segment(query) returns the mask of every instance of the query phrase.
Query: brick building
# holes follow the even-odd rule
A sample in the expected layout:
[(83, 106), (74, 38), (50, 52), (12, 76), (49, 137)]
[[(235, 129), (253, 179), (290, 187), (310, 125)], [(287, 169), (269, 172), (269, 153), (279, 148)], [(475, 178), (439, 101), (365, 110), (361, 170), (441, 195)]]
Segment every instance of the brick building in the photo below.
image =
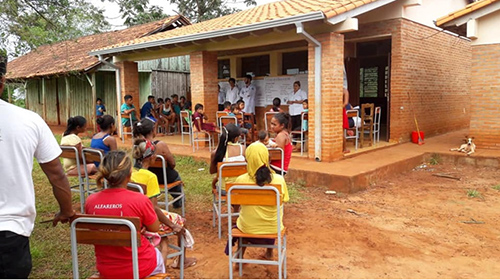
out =
[(472, 99), (470, 129), (470, 136), (475, 137), (476, 147), (492, 149), (500, 149), (500, 114), (498, 114), (500, 105), (500, 1), (496, 0), (483, 0), (471, 4), (463, 9), (454, 12), (437, 20), (436, 25), (467, 37), (471, 39), (472, 59), (472, 66), (469, 74), (471, 78), (471, 93)]
[[(351, 105), (371, 103), (382, 108), (382, 141), (401, 142), (409, 141), (411, 132), (415, 130), (414, 115), (419, 120), (420, 129), (430, 136), (466, 127), (470, 120), (469, 71), (471, 62), (470, 41), (436, 28), (433, 21), (440, 16), (465, 6), (469, 1), (437, 0), (367, 0), (361, 1), (333, 0), (285, 0), (260, 6), (230, 15), (91, 51), (94, 56), (111, 57), (118, 62), (132, 62), (186, 54), (190, 54), (192, 94), (193, 103), (203, 103), (208, 116), (213, 120), (217, 109), (217, 83), (227, 81), (228, 76), (240, 79), (247, 73), (254, 74), (254, 84), (266, 84), (256, 108), (257, 120), (261, 120), (272, 99), (267, 87), (269, 78), (294, 76), (299, 80), (303, 76), (304, 89), (308, 92), (309, 110), (308, 158), (326, 161), (333, 161), (342, 158), (342, 104), (343, 70), (346, 69)], [(132, 67), (122, 67), (122, 72), (134, 71)]]

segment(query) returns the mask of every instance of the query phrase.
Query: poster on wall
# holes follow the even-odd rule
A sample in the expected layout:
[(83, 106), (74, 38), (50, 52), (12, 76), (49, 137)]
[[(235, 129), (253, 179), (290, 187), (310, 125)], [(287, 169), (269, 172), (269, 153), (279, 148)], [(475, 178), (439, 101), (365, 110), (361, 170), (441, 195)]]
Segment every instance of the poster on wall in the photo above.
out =
[[(281, 99), (281, 104), (286, 104), (290, 95), (293, 93), (293, 83), (296, 81), (300, 81), (301, 85), (301, 89), (307, 92), (308, 90), (308, 74), (297, 74), (299, 75), (289, 76), (267, 77), (263, 79), (256, 79), (251, 82), (256, 88), (256, 96), (255, 103), (257, 107), (265, 107), (272, 104), (273, 99), (277, 97)], [(229, 88), (229, 83), (226, 81), (220, 81), (219, 84), (223, 92), (227, 92)], [(245, 86), (243, 80), (237, 80), (236, 86), (240, 89)]]

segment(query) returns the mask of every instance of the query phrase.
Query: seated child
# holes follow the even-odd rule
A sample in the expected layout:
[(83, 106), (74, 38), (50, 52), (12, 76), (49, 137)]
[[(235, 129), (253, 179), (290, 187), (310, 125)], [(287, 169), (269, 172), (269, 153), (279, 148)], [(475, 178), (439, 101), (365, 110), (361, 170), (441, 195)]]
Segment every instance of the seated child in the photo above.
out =
[[(146, 196), (151, 200), (156, 214), (160, 222), (160, 232), (169, 232), (171, 229), (175, 234), (180, 233), (179, 238), (185, 238), (184, 235), (189, 233), (184, 227), (185, 219), (179, 215), (175, 213), (168, 212), (158, 206), (158, 197), (161, 194), (157, 177), (154, 173), (147, 169), (153, 164), (156, 159), (156, 147), (152, 142), (143, 138), (137, 138), (135, 139), (132, 153), (135, 160), (134, 167), (131, 178), (131, 181), (145, 185), (147, 190)], [(184, 264), (185, 268), (196, 264), (196, 258), (186, 258)]]
[[(308, 112), (308, 99), (305, 99), (303, 102), (303, 111), (306, 115)], [(305, 117), (302, 124), (302, 131), (308, 131), (308, 121)]]
[[(79, 155), (80, 155), (83, 148), (82, 142), (78, 135), (79, 133), (83, 133), (87, 131), (87, 121), (84, 117), (80, 116), (70, 117), (67, 122), (67, 128), (62, 137), (59, 145), (66, 146), (72, 146), (77, 148)], [(65, 171), (67, 175), (78, 176), (77, 163), (75, 159), (71, 159), (63, 158), (63, 166)], [(89, 175), (96, 173), (97, 169), (93, 162), (86, 166)], [(85, 174), (85, 168), (82, 163), (80, 166), (80, 174), (83, 175)]]
[(280, 98), (277, 97), (273, 99), (273, 106), (270, 110), (270, 112), (275, 112), (279, 113), (284, 111), (280, 108), (281, 102)]
[[(132, 166), (131, 161), (126, 152), (116, 150), (108, 153), (104, 158), (102, 163), (99, 168), (99, 172), (97, 178), (98, 185), (102, 186), (103, 180), (106, 179), (108, 183), (108, 188), (93, 194), (88, 197), (85, 204), (85, 213), (97, 215), (113, 216), (140, 217), (141, 229), (142, 227), (151, 232), (157, 232), (160, 228), (160, 224), (154, 209), (148, 198), (140, 193), (127, 190), (127, 186), (131, 173)], [(132, 278), (133, 274), (132, 264), (131, 247), (123, 247), (100, 245), (95, 245), (96, 266), (102, 278), (117, 279)], [(168, 244), (165, 241), (159, 244), (163, 252), (156, 248), (141, 234), (141, 241), (138, 249), (139, 271), (139, 277), (143, 279), (148, 276), (160, 273), (165, 273), (165, 267), (164, 260), (167, 255), (166, 249)]]
[(276, 143), (269, 138), (269, 135), (267, 131), (263, 130), (260, 130), (258, 134), (258, 142), (260, 142), (266, 146), (268, 148), (273, 148), (278, 147)]
[(227, 101), (225, 103), (224, 101), (223, 107), (224, 105), (224, 110), (222, 111), (229, 113), (231, 112), (231, 102)]
[[(241, 100), (238, 100), (236, 104), (239, 110), (239, 112), (243, 112), (244, 114), (243, 118), (246, 120), (248, 120), (248, 117), (246, 116), (251, 115), (244, 112), (245, 105), (245, 101)], [(251, 129), (252, 127), (252, 125), (251, 124), (247, 122), (243, 122), (242, 128), (243, 126), (246, 129)]]
[(137, 118), (135, 106), (133, 104), (133, 97), (130, 95), (125, 95), (124, 99), (125, 103), (121, 105), (120, 112), (122, 114), (131, 115), (132, 120), (129, 119), (131, 118), (122, 118), (122, 122), (123, 126), (128, 127), (130, 127), (133, 123), (137, 122), (138, 118)]
[(215, 132), (220, 133), (219, 129), (218, 129), (214, 123), (205, 123), (204, 120), (208, 120), (208, 116), (204, 115), (203, 105), (199, 103), (195, 105), (195, 112), (192, 117), (195, 125), (198, 131), (203, 132), (201, 131), (211, 132)]
[[(231, 107), (231, 112), (227, 115), (232, 116), (240, 116), (241, 114), (241, 112), (239, 106), (236, 104), (232, 104)], [(249, 130), (245, 128), (241, 128), (241, 124), (243, 123), (243, 119), (238, 119), (237, 117), (237, 122), (235, 125), (240, 128), (242, 134), (248, 134)]]

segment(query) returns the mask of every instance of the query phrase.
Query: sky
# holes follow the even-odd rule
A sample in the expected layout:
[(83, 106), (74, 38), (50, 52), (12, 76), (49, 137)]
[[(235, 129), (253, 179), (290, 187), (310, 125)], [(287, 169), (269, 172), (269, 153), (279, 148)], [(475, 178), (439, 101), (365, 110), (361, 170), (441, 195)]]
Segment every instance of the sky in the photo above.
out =
[[(120, 17), (118, 5), (115, 3), (111, 3), (107, 1), (103, 2), (100, 0), (89, 0), (94, 6), (105, 9), (105, 13), (104, 14), (106, 18), (111, 25), (113, 30), (117, 29), (121, 29), (125, 27), (123, 24), (124, 20)], [(173, 4), (170, 4), (170, 0), (149, 0), (150, 5), (155, 5), (160, 7), (164, 9), (164, 13), (171, 15), (176, 14), (173, 10), (177, 7)], [(230, 6), (244, 10), (250, 8), (245, 5), (242, 0), (227, 0)], [(260, 5), (272, 2), (276, 2), (278, 0), (256, 0), (258, 6)]]

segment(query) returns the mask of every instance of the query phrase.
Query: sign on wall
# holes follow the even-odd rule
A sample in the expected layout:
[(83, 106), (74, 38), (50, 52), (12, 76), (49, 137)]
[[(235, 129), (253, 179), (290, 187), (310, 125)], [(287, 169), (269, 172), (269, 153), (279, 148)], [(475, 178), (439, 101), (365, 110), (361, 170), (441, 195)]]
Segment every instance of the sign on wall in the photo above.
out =
[[(256, 97), (255, 101), (257, 107), (264, 107), (268, 105), (272, 105), (272, 102), (275, 97), (279, 97), (282, 104), (286, 104), (290, 95), (292, 94), (293, 90), (293, 83), (296, 81), (300, 81), (301, 85), (301, 89), (307, 92), (308, 90), (308, 74), (298, 74), (300, 75), (290, 76), (266, 77), (263, 79), (253, 80), (252, 83), (256, 88)], [(218, 82), (224, 92), (226, 92), (229, 87), (228, 82), (224, 81), (222, 82)], [(244, 84), (243, 79), (236, 82), (239, 89), (243, 88)]]

